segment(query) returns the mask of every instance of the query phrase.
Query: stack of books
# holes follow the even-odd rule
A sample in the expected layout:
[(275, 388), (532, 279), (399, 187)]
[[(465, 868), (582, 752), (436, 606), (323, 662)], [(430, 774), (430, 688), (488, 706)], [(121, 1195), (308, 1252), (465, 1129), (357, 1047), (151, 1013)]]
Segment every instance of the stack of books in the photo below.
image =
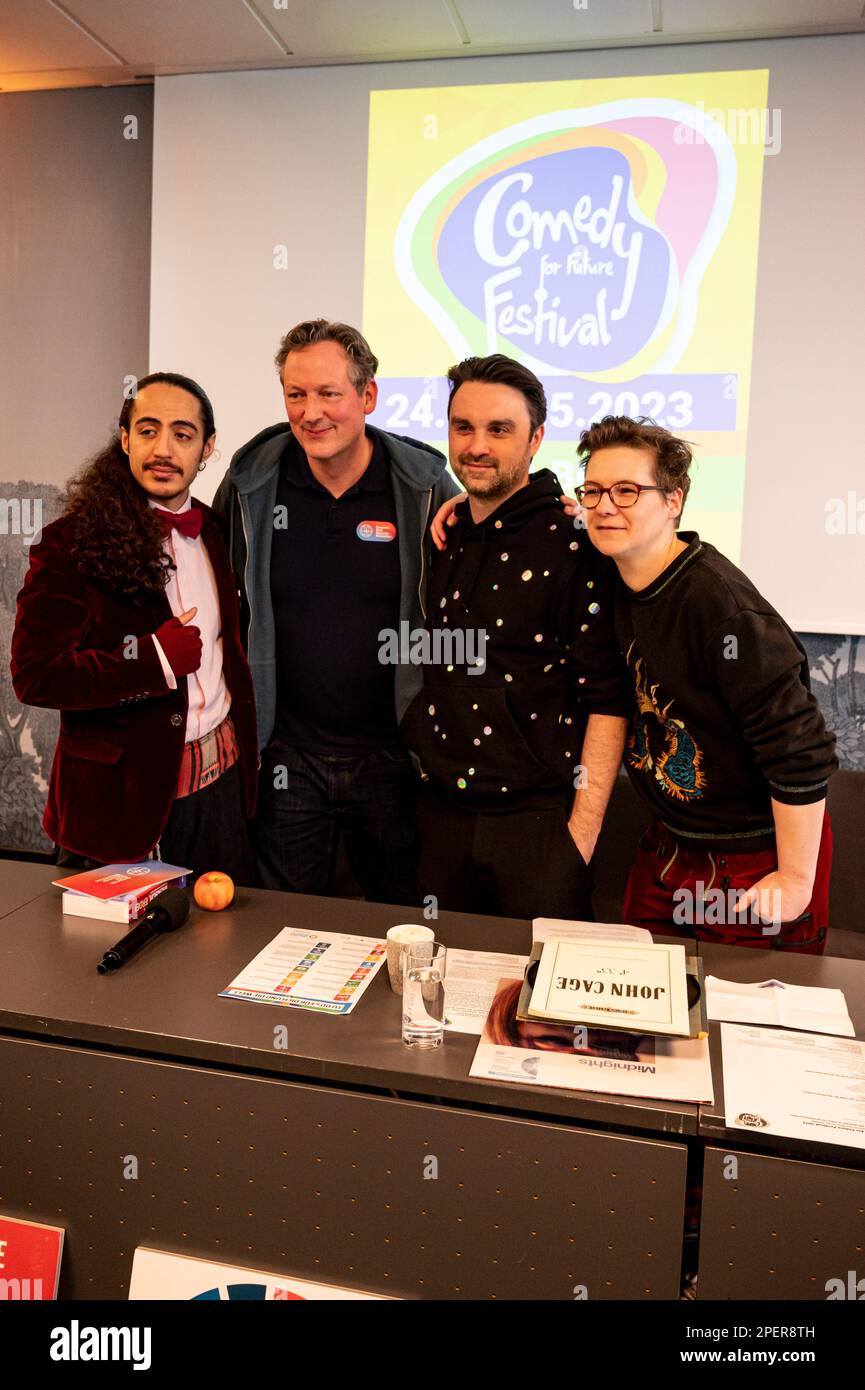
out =
[(145, 914), (154, 900), (171, 884), (179, 888), (184, 888), (191, 870), (159, 861), (148, 860), (135, 863), (111, 864), (52, 882), (62, 889), (62, 911), (67, 914), (131, 924)]

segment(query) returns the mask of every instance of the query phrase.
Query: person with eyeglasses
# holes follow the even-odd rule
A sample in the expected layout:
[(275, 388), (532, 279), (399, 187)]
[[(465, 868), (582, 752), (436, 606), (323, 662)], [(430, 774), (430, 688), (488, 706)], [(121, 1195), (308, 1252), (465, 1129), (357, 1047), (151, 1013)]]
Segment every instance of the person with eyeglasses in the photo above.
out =
[(629, 874), (623, 920), (659, 931), (678, 927), (702, 940), (820, 954), (826, 946), (832, 838), (825, 807), (828, 779), (837, 767), (833, 742), (810, 688), (807, 655), (792, 630), (743, 573), (697, 533), (678, 531), (690, 484), (691, 446), (651, 421), (609, 416), (582, 432), (579, 451), (586, 469), (577, 499), (590, 542), (615, 563), (619, 578), (614, 604), (615, 631), (634, 683), (636, 706), (625, 751), (626, 772), (654, 815)]

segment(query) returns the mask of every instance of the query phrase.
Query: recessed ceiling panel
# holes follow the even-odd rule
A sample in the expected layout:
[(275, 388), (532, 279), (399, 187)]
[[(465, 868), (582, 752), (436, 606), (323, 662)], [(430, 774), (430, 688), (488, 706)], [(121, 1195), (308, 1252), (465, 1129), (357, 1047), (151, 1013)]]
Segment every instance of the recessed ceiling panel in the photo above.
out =
[(859, 21), (862, 17), (862, 0), (722, 0), (721, 5), (714, 0), (662, 0), (663, 30), (668, 34), (703, 36), (734, 33), (739, 30), (750, 33), (794, 29), (800, 26), (826, 26)]
[(531, 45), (549, 43), (561, 46), (607, 38), (619, 40), (631, 36), (643, 36), (652, 31), (652, 0), (588, 0), (583, 7), (575, 6), (573, 0), (536, 0), (535, 4), (520, 0), (457, 0), (458, 8), (473, 44), (506, 48), (513, 44)]
[[(282, 51), (240, 0), (64, 0), (65, 7), (115, 50), (123, 54), (131, 65), (171, 66), (217, 64), (260, 60), (279, 60)], [(272, 12), (270, 0), (260, 0), (260, 12), (268, 18)]]
[(106, 64), (113, 62), (103, 49), (44, 0), (3, 0), (0, 10), (0, 73), (35, 72), (52, 69), (59, 70)]
[(353, 56), (397, 54), (416, 56), (452, 49), (456, 52), (471, 52), (463, 44), (443, 0), (357, 0), (288, 0), (288, 9), (276, 8), (272, 0), (255, 0), (259, 9), (290, 49), (303, 59)]

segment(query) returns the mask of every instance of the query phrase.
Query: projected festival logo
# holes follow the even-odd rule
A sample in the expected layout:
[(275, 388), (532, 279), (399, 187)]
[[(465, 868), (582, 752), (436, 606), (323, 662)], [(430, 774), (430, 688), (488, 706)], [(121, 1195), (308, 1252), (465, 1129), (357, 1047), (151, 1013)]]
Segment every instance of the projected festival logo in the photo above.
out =
[[(701, 277), (726, 227), (736, 187), (736, 158), (725, 132), (697, 109), (674, 101), (619, 101), (581, 111), (561, 111), (523, 121), (484, 140), (440, 169), (411, 199), (400, 222), (395, 243), (395, 268), (406, 292), (439, 329), (454, 354), (502, 352), (517, 355), (536, 371), (631, 376), (671, 370), (687, 344), (695, 320)], [(685, 144), (683, 130), (697, 136)]]
[(447, 438), (445, 368), (466, 356), (502, 352), (530, 366), (544, 382), (550, 410), (539, 465), (553, 466), (566, 486), (574, 486), (579, 431), (605, 414), (645, 415), (698, 442), (701, 458), (719, 466), (698, 469), (688, 507), (692, 524), (735, 560), (739, 549), (763, 146), (742, 140), (725, 116), (765, 107), (768, 73), (760, 71), (638, 79), (378, 92), (371, 94), (364, 328), (382, 363), (379, 403), (371, 423), (439, 445)]

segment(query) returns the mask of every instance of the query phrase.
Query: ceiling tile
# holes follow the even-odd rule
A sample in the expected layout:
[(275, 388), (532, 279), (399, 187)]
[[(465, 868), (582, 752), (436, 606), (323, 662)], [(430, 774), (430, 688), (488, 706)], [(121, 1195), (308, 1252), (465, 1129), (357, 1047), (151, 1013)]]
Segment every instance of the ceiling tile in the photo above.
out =
[(522, 0), (457, 0), (457, 5), (473, 45), (506, 48), (512, 44), (537, 45), (549, 42), (559, 45), (576, 44), (606, 38), (621, 38), (646, 35), (652, 31), (652, 0), (617, 0), (613, 3), (588, 0), (583, 8), (576, 7), (573, 0), (540, 0), (534, 4)]
[[(123, 54), (133, 66), (178, 66), (280, 59), (280, 49), (240, 0), (62, 0), (68, 10), (114, 49)], [(270, 22), (271, 0), (258, 0), (260, 11)]]
[(0, 10), (0, 73), (33, 72), (50, 69), (65, 69), (105, 64), (112, 65), (112, 60), (103, 49), (44, 0), (3, 0)]
[(714, 0), (662, 0), (663, 32), (669, 34), (704, 36), (733, 33), (737, 31), (758, 32), (795, 29), (800, 26), (828, 26), (859, 21), (862, 17), (862, 0), (724, 0), (721, 6)]
[(349, 0), (288, 0), (288, 9), (275, 8), (274, 0), (255, 0), (260, 11), (293, 51), (302, 58), (402, 54), (421, 56), (426, 53), (440, 53), (449, 49), (463, 53), (471, 52), (462, 43), (443, 0)]
[(46, 0), (0, 0), (0, 87), (7, 91), (130, 81), (137, 73), (232, 70), (432, 56), (455, 57), (487, 52), (518, 52), (665, 42), (665, 37), (687, 41), (741, 35), (865, 30), (861, 0), (723, 0), (656, 0), (664, 29), (652, 31), (653, 0), (249, 0), (249, 8), (243, 0), (58, 0), (85, 28), (79, 28)]

